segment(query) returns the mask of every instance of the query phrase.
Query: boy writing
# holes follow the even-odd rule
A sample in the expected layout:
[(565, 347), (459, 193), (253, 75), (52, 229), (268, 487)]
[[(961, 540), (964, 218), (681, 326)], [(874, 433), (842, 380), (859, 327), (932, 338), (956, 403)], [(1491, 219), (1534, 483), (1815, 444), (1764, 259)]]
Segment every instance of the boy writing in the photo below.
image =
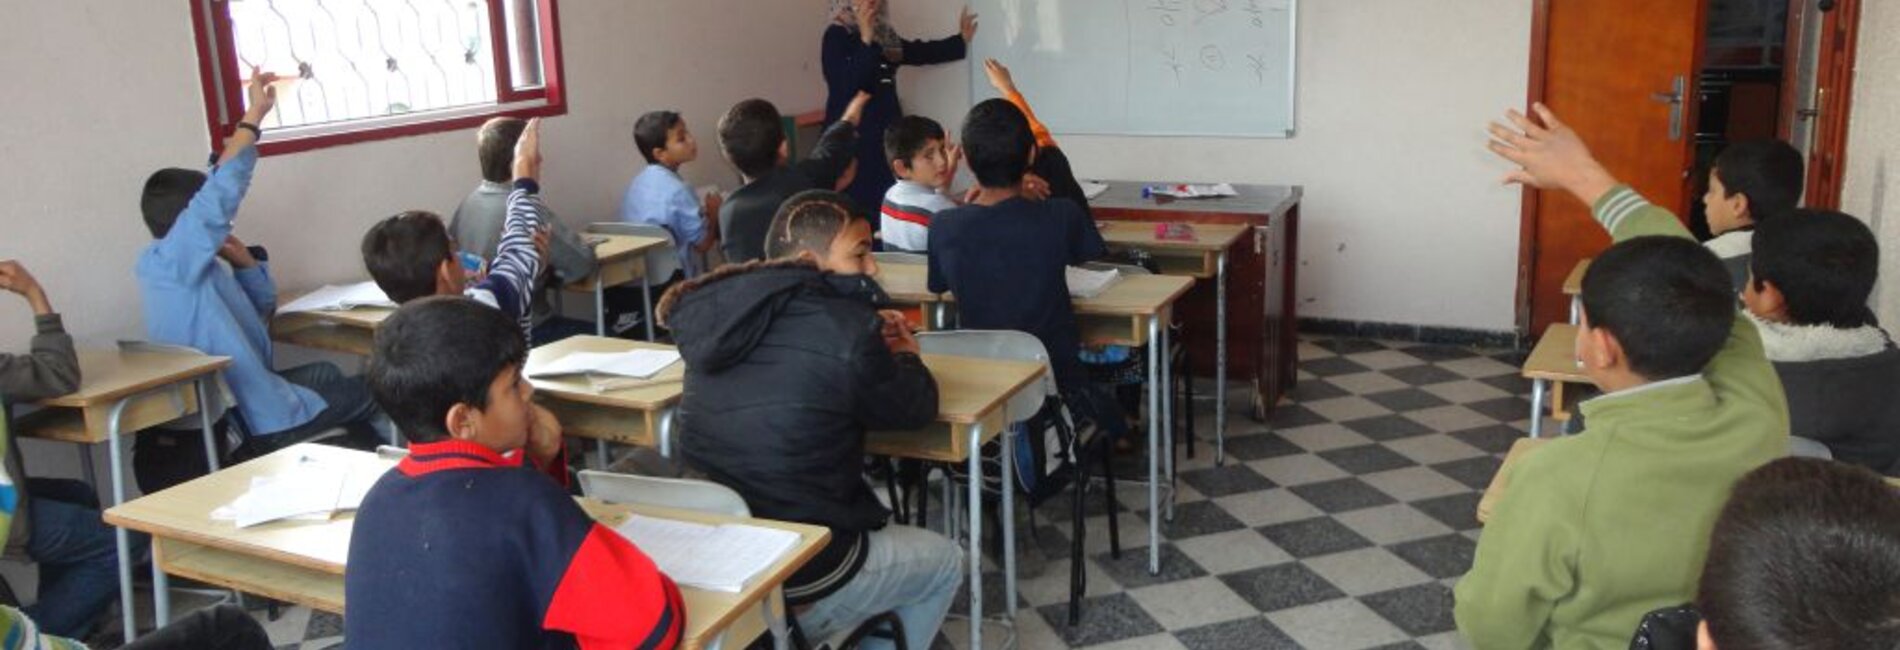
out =
[(496, 309), (517, 321), (524, 333), (531, 333), (530, 293), (541, 269), (542, 224), (546, 218), (546, 209), (539, 197), (538, 177), (541, 160), (538, 144), (539, 119), (529, 121), (516, 142), (511, 172), (514, 189), (510, 192), (500, 240), (488, 275), (471, 284), (454, 252), (455, 246), (439, 216), (425, 211), (408, 211), (385, 219), (367, 231), (362, 243), (363, 258), (374, 281), (398, 304), (433, 295), (463, 295)]
[[(682, 275), (688, 278), (700, 275), (699, 256), (718, 244), (717, 216), (721, 202), (716, 194), (707, 194), (703, 203), (697, 199), (678, 172), (683, 165), (696, 159), (698, 154), (697, 142), (678, 113), (667, 111), (654, 111), (644, 115), (636, 122), (633, 133), (635, 144), (648, 164), (631, 182), (624, 195), (620, 213), (622, 222), (663, 226), (672, 235)], [(672, 278), (655, 278), (663, 284), (672, 282)]]
[(1900, 353), (1866, 306), (1879, 272), (1879, 249), (1874, 235), (1862, 221), (1841, 213), (1802, 210), (1790, 218), (1769, 220), (1759, 224), (1749, 278), (1742, 294), (1743, 304), (1756, 320), (1768, 359), (1773, 363), (1787, 396), (1793, 435), (1823, 444), (1835, 459), (1900, 477), (1900, 400), (1893, 399), (1895, 386), (1900, 386)]
[(345, 630), (352, 648), (672, 648), (682, 640), (684, 609), (677, 586), (625, 538), (593, 521), (567, 493), (560, 424), (546, 411), (531, 404), (533, 389), (520, 372), (528, 351), (519, 325), (508, 315), (464, 297), (440, 295), (405, 304), (378, 329), (367, 377), (376, 397), (411, 444), (410, 454), (371, 488), (358, 513), (347, 556)]
[(794, 164), (786, 164), (789, 154), (780, 113), (771, 103), (761, 99), (744, 100), (731, 108), (719, 123), (719, 141), (724, 155), (739, 171), (745, 184), (732, 192), (719, 209), (718, 231), (723, 237), (722, 251), (729, 264), (764, 259), (766, 233), (780, 206), (792, 195), (810, 189), (834, 187), (855, 159), (856, 126), (871, 95), (860, 92), (845, 110), (839, 121), (829, 126), (820, 137), (812, 154)]
[[(492, 262), (497, 259), (500, 241), (505, 233), (516, 146), (528, 123), (520, 118), (498, 117), (485, 123), (477, 134), (478, 155), (483, 180), (461, 203), (453, 214), (448, 231), (462, 252)], [(550, 210), (543, 206), (542, 223), (548, 227), (548, 253), (543, 261), (552, 270), (549, 282), (556, 287), (584, 279), (594, 272), (597, 262), (594, 249)], [(569, 336), (594, 333), (592, 324), (563, 317), (555, 313), (547, 296), (550, 288), (542, 285), (532, 292), (532, 340), (541, 343), (553, 342)]]
[(669, 290), (657, 310), (673, 333), (688, 367), (680, 416), (685, 428), (682, 449), (686, 462), (742, 495), (754, 516), (827, 526), (832, 532), (831, 543), (785, 583), (785, 597), (794, 606), (809, 606), (798, 618), (808, 638), (823, 641), (885, 611), (901, 617), (908, 648), (930, 647), (962, 579), (961, 549), (943, 536), (919, 528), (886, 525), (890, 514), (861, 476), (867, 430), (908, 430), (933, 422), (939, 409), (937, 385), (918, 355), (919, 347), (900, 314), (875, 308), (887, 299), (871, 277), (876, 274), (869, 223), (848, 213), (846, 196), (818, 189), (793, 196), (773, 220), (767, 252), (775, 259), (728, 266)]
[(1549, 442), (1514, 468), (1514, 480), (1489, 520), (1471, 569), (1457, 585), (1455, 615), (1459, 628), (1477, 648), (1624, 648), (1645, 612), (1687, 601), (1693, 595), (1713, 521), (1736, 478), (1787, 452), (1788, 408), (1754, 325), (1736, 311), (1725, 272), (1717, 258), (1695, 243), (1678, 220), (1616, 181), (1593, 158), (1578, 136), (1539, 104), (1540, 124), (1511, 111), (1514, 128), (1493, 124), (1491, 150), (1523, 168), (1507, 177), (1513, 182), (1567, 192), (1593, 206), (1596, 218), (1618, 242), (1595, 260), (1584, 280), (1582, 317), (1576, 347), (1580, 367), (1605, 394), (1579, 406), (1588, 423), (1583, 433)]
[(387, 439), (370, 425), (379, 415), (362, 380), (344, 376), (333, 363), (314, 363), (277, 373), (272, 370), (273, 349), (266, 322), (275, 311), (277, 296), (266, 259), (231, 234), (237, 211), (248, 189), (258, 156), (254, 145), (262, 133), (259, 125), (275, 104), (274, 75), (252, 71), (247, 111), (226, 142), (209, 174), (174, 168), (157, 171), (145, 183), (141, 203), (144, 220), (155, 241), (143, 250), (134, 268), (143, 301), (147, 335), (156, 342), (193, 347), (207, 354), (231, 357), (231, 365), (224, 372), (249, 437), (234, 456), (248, 459), (310, 438), (332, 428), (345, 427), (358, 435)]
[(1726, 148), (1718, 155), (1709, 174), (1708, 190), (1703, 199), (1710, 231), (1715, 237), (1704, 244), (1721, 259), (1730, 276), (1736, 292), (1740, 293), (1748, 272), (1754, 229), (1771, 219), (1791, 213), (1799, 202), (1804, 189), (1804, 163), (1799, 152), (1787, 143), (1777, 140), (1756, 140), (1737, 143)]

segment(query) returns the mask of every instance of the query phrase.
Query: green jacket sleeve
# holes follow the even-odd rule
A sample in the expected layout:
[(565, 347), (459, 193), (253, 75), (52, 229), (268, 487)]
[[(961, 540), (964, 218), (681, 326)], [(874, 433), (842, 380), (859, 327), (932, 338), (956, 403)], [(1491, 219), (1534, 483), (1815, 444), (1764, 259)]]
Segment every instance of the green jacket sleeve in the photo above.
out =
[[(1516, 650), (1549, 645), (1544, 632), (1555, 604), (1575, 591), (1577, 550), (1573, 541), (1581, 538), (1575, 510), (1560, 502), (1572, 493), (1572, 487), (1560, 481), (1518, 481), (1506, 492), (1487, 523), (1471, 569), (1456, 585), (1454, 615), (1458, 628), (1476, 650)], [(1521, 460), (1515, 473), (1548, 474), (1536, 468), (1537, 453)], [(1548, 455), (1547, 447), (1537, 452)]]

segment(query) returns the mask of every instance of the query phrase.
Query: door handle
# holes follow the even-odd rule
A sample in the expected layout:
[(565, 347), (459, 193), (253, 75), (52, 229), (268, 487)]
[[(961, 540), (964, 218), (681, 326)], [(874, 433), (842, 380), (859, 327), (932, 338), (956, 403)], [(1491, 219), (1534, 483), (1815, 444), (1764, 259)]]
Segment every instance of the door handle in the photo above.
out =
[(1674, 79), (1671, 92), (1665, 93), (1652, 93), (1650, 97), (1653, 101), (1670, 105), (1669, 139), (1673, 141), (1679, 141), (1683, 138), (1686, 94), (1686, 77), (1678, 74)]

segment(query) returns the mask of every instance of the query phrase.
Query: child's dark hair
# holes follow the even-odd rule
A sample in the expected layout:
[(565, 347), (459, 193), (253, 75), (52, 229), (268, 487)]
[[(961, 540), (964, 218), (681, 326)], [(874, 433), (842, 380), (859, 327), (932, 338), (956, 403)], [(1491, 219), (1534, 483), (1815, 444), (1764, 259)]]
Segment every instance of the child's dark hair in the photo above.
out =
[(526, 127), (526, 121), (518, 118), (508, 117), (497, 117), (487, 121), (477, 133), (478, 155), (484, 180), (497, 183), (509, 183), (512, 179), (516, 144)]
[(658, 162), (652, 152), (657, 149), (663, 149), (668, 145), (670, 131), (684, 122), (678, 112), (668, 111), (652, 111), (643, 115), (637, 120), (633, 129), (634, 143), (647, 163), (654, 164)]
[(166, 236), (174, 223), (206, 181), (206, 175), (199, 171), (177, 168), (166, 168), (153, 173), (143, 187), (140, 205), (144, 222), (155, 239), (160, 239)]
[(829, 190), (807, 190), (794, 195), (782, 203), (771, 224), (766, 244), (766, 257), (774, 259), (794, 256), (803, 251), (809, 251), (820, 257), (827, 255), (833, 242), (841, 231), (853, 220), (849, 200), (845, 195)]
[(1723, 345), (1736, 319), (1736, 298), (1727, 272), (1715, 255), (1689, 239), (1653, 236), (1635, 238), (1613, 245), (1590, 265), (1582, 284), (1583, 313), (1590, 326), (1608, 331), (1620, 343), (1632, 371), (1653, 382), (1700, 373)]
[(1765, 283), (1772, 283), (1785, 298), (1789, 318), (1797, 324), (1850, 328), (1873, 324), (1867, 304), (1879, 274), (1879, 248), (1875, 236), (1865, 224), (1850, 215), (1829, 211), (1797, 210), (1784, 219), (1773, 219), (1757, 225), (1751, 260), (1751, 281), (1759, 291)]
[(1695, 603), (1716, 646), (1724, 650), (1799, 648), (1900, 648), (1900, 492), (1869, 470), (1833, 461), (1787, 457), (1757, 468), (1737, 482), (1713, 529)]
[(437, 272), (440, 264), (452, 256), (451, 239), (440, 217), (427, 211), (407, 211), (388, 218), (374, 225), (364, 236), (361, 246), (364, 262), (372, 278), (393, 302), (402, 304), (435, 294)]
[(1805, 187), (1804, 162), (1800, 153), (1788, 143), (1778, 140), (1764, 139), (1739, 142), (1726, 147), (1714, 160), (1714, 174), (1721, 182), (1729, 198), (1741, 193), (1748, 198), (1750, 218), (1757, 224), (1792, 212), (1799, 203)]
[(1036, 140), (1027, 119), (1017, 107), (1004, 99), (992, 99), (977, 104), (966, 116), (962, 129), (962, 148), (971, 170), (981, 186), (989, 188), (1007, 188), (1021, 182), (1031, 165)]
[(479, 409), (488, 407), (488, 387), (503, 372), (517, 370), (526, 360), (527, 346), (519, 326), (500, 311), (461, 296), (433, 296), (405, 304), (377, 328), (365, 378), (377, 403), (409, 441), (417, 443), (437, 442), (450, 436), (445, 424), (447, 412), (459, 402)]
[(733, 106), (719, 122), (718, 132), (721, 148), (725, 155), (744, 176), (750, 179), (760, 178), (777, 167), (780, 146), (786, 141), (780, 114), (774, 105), (764, 99), (748, 99)]
[(924, 116), (911, 115), (900, 118), (887, 128), (884, 137), (884, 149), (886, 162), (903, 161), (908, 165), (928, 144), (932, 140), (940, 141), (946, 139), (946, 132), (938, 122)]

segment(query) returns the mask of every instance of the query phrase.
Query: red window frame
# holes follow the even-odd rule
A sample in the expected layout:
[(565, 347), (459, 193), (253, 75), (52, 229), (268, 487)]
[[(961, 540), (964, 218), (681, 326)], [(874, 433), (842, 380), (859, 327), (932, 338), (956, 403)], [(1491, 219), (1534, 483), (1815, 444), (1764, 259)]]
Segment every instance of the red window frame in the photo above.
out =
[[(497, 116), (528, 118), (566, 114), (565, 92), (557, 0), (537, 0), (543, 86), (517, 90), (511, 81), (513, 49), (508, 42), (502, 0), (484, 0), (490, 13), (491, 46), (495, 56), (496, 104), (479, 113), (431, 119), (428, 115), (417, 115), (414, 120), (338, 132), (304, 135), (275, 131), (258, 144), (260, 155), (284, 154), (358, 143), (473, 128)], [(194, 29), (208, 134), (212, 150), (216, 150), (243, 114), (242, 78), (235, 52), (235, 37), (226, 0), (188, 0)]]

